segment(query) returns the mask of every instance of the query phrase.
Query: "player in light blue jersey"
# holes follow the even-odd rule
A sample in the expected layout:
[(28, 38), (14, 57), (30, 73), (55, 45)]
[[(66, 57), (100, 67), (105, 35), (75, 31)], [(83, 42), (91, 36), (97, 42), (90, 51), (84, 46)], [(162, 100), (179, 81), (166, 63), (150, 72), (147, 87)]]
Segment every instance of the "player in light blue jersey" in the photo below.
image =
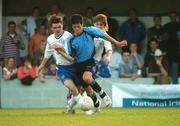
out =
[[(93, 75), (92, 68), (94, 65), (94, 58), (95, 51), (94, 38), (97, 37), (103, 38), (120, 47), (126, 46), (127, 45), (127, 41), (125, 40), (120, 42), (114, 39), (105, 32), (98, 28), (94, 27), (84, 27), (83, 29), (82, 20), (82, 16), (78, 14), (76, 14), (71, 16), (71, 24), (74, 32), (74, 36), (71, 40), (71, 56), (72, 56), (70, 60), (74, 57), (75, 64), (76, 70), (77, 75), (81, 85), (87, 90), (87, 94), (93, 99), (94, 105), (97, 111), (99, 111), (99, 109), (100, 103), (95, 94), (93, 91), (94, 90), (95, 91), (99, 93), (101, 97), (102, 98), (106, 96), (106, 94), (99, 85), (94, 79), (92, 75)], [(66, 53), (60, 52), (62, 55), (68, 59), (68, 55)], [(63, 50), (63, 48), (59, 48), (59, 50)], [(92, 88), (93, 90), (91, 90), (91, 86)]]
[(61, 18), (60, 17), (52, 16), (49, 22), (50, 25), (53, 32), (47, 39), (47, 43), (43, 60), (39, 67), (38, 72), (44, 67), (49, 58), (53, 55), (54, 55), (58, 69), (58, 75), (63, 83), (71, 92), (73, 96), (72, 100), (69, 105), (67, 110), (68, 110), (69, 113), (73, 113), (74, 111), (74, 107), (78, 102), (81, 97), (81, 96), (76, 87), (75, 83), (79, 83), (77, 78), (76, 75), (75, 68), (73, 64), (58, 53), (56, 49), (54, 49), (54, 45), (57, 45), (63, 47), (64, 49), (63, 51), (69, 54), (70, 49), (69, 48), (69, 41), (72, 36), (72, 34), (68, 32), (63, 30), (63, 23)]

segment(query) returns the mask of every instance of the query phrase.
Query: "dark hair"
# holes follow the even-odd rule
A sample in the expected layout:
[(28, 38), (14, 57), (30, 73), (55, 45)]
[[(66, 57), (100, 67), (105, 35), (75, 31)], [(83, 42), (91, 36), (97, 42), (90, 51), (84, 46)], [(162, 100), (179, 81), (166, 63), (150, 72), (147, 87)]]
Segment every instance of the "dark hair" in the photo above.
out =
[(32, 12), (35, 10), (39, 10), (40, 12), (40, 8), (38, 6), (34, 6), (36, 7), (33, 7)]
[(42, 28), (40, 27), (44, 26), (46, 30), (46, 25), (44, 23), (40, 23), (42, 24), (37, 25), (37, 29)]
[(123, 53), (130, 53), (130, 52), (129, 48), (123, 48), (122, 52), (121, 53), (123, 56)]
[(155, 18), (160, 18), (161, 20), (161, 15), (160, 14), (156, 14), (155, 16), (154, 14), (153, 20), (155, 20)]
[(148, 42), (149, 45), (151, 41), (155, 41), (157, 44), (158, 42), (159, 41), (155, 38), (153, 36)]
[(150, 48), (150, 44), (152, 41), (156, 43), (156, 44), (160, 44), (159, 43), (157, 39), (153, 37), (154, 38), (151, 38), (148, 42), (147, 49), (148, 53), (151, 49)]
[(24, 62), (27, 61), (31, 63), (31, 59), (30, 55), (28, 55), (24, 58)]
[(134, 8), (129, 8), (128, 10), (128, 14), (132, 11), (136, 13), (137, 15), (137, 10)]
[(73, 14), (70, 19), (70, 21), (71, 25), (76, 24), (80, 24), (78, 23), (82, 24), (82, 20), (83, 20), (82, 16), (79, 14)]
[(174, 10), (173, 10), (169, 12), (171, 13), (169, 14), (173, 14), (177, 15), (177, 12)]
[(50, 16), (49, 22), (49, 26), (52, 26), (52, 24), (60, 23), (63, 24), (63, 22), (62, 17), (58, 16), (52, 16), (51, 18)]
[(9, 21), (8, 23), (8, 27), (10, 27), (10, 25), (14, 25), (16, 28), (16, 23), (13, 21)]
[(89, 6), (89, 7), (86, 8), (86, 12), (88, 10), (92, 10), (93, 12), (94, 8)]

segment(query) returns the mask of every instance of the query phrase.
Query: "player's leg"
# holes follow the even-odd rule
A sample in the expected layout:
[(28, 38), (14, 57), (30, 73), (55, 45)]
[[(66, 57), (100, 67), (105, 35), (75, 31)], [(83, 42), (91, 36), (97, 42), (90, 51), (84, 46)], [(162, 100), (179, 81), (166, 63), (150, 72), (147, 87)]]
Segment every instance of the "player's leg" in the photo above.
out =
[(68, 105), (68, 111), (73, 111), (75, 106), (79, 101), (79, 100), (81, 97), (80, 92), (79, 94), (78, 90), (75, 85), (73, 81), (69, 79), (70, 80), (65, 80), (64, 83), (65, 86), (69, 89), (73, 96), (70, 101)]
[(92, 72), (89, 70), (85, 72), (84, 72), (83, 76), (83, 80), (88, 84), (91, 85), (92, 89), (99, 94), (100, 97), (104, 100), (107, 107), (111, 106), (112, 104), (111, 98), (105, 93), (101, 87), (93, 78)]

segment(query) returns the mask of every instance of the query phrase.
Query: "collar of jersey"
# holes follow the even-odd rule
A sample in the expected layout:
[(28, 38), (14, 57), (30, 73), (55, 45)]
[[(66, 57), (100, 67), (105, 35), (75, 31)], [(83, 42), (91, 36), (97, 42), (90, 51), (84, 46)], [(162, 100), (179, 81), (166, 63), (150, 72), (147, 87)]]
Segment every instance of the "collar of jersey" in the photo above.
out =
[(61, 38), (64, 33), (64, 30), (63, 33), (58, 37), (55, 36), (55, 33), (54, 36), (57, 40), (58, 39)]

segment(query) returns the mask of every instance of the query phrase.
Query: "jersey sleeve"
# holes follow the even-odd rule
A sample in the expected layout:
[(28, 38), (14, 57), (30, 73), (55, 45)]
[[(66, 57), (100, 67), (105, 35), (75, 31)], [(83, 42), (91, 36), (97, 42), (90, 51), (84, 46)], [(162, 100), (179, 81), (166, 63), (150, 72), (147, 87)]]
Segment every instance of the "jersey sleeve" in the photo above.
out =
[(110, 50), (112, 51), (112, 46), (110, 42), (106, 40), (104, 40), (104, 44), (105, 50), (106, 52)]
[(92, 27), (94, 26), (90, 27), (86, 27), (85, 26), (84, 31), (93, 36), (96, 37), (104, 38), (106, 34), (107, 33), (102, 30), (96, 27)]

